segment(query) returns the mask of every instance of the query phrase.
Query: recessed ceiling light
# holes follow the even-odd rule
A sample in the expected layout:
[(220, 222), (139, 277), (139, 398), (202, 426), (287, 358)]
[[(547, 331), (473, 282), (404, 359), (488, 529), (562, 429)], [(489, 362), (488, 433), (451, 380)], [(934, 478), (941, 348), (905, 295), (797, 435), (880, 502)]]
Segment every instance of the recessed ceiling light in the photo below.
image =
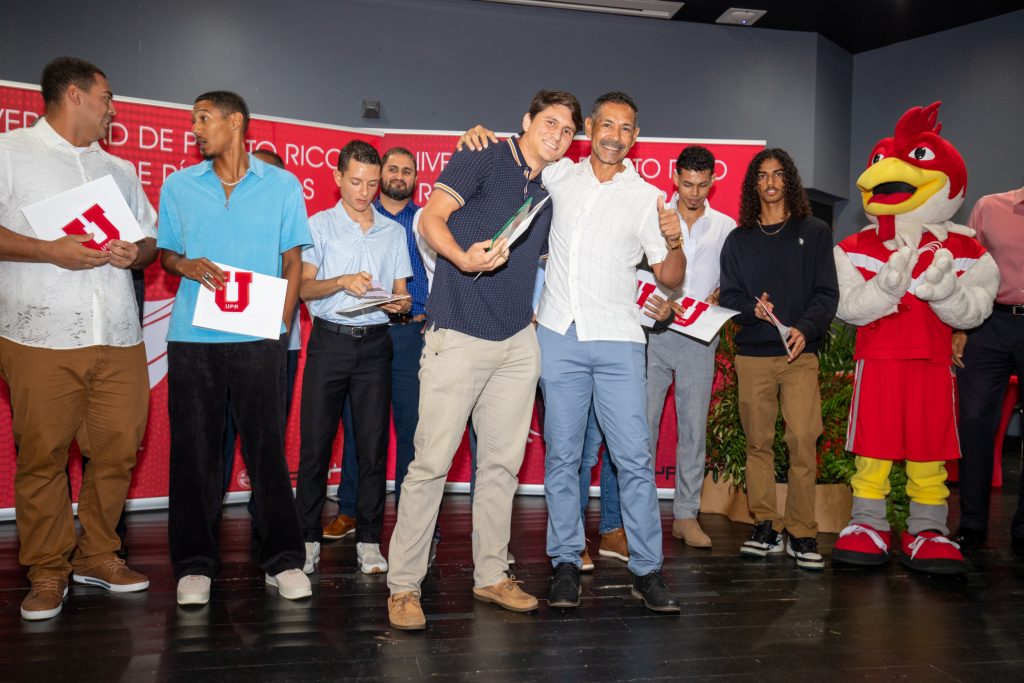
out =
[(728, 8), (716, 21), (716, 23), (746, 26), (751, 26), (762, 17), (766, 14), (766, 10), (761, 10), (737, 8)]
[(685, 3), (667, 0), (484, 0), (491, 2), (552, 8), (649, 17), (649, 18), (670, 19), (680, 10)]

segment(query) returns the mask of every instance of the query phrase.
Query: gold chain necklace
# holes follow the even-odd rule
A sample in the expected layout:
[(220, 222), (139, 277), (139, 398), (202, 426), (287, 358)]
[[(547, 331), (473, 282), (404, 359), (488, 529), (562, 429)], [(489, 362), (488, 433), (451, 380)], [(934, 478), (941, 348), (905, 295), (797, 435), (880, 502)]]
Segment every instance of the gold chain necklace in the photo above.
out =
[(787, 217), (780, 227), (773, 231), (769, 232), (764, 228), (759, 219), (756, 220), (757, 224), (759, 228), (763, 234), (770, 237), (778, 234), (785, 228), (788, 223), (789, 217)]

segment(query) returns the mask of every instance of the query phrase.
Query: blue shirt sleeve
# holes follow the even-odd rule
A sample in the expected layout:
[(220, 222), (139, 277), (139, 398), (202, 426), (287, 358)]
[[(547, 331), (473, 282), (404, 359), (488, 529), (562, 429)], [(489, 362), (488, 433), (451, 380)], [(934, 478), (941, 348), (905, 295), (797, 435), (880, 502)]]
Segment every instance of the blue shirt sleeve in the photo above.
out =
[(281, 254), (296, 246), (307, 246), (312, 244), (310, 230), (301, 187), (297, 179), (293, 175), (288, 174), (285, 200), (282, 216), (282, 224), (280, 250)]
[(459, 202), (460, 206), (464, 206), (470, 197), (481, 188), (492, 170), (494, 156), (498, 149), (498, 145), (494, 144), (482, 151), (473, 151), (466, 149), (454, 153), (435, 183), (434, 190), (440, 189), (448, 193)]
[(408, 247), (408, 240), (404, 229), (399, 224), (400, 232), (400, 239), (401, 249), (397, 250), (395, 262), (395, 279), (413, 277), (413, 272)]
[(320, 269), (323, 262), (323, 243), (322, 226), (320, 218), (320, 212), (308, 219), (307, 227), (310, 234), (309, 244), (303, 248), (301, 256), (304, 263), (310, 264)]
[(185, 255), (185, 250), (177, 208), (177, 203), (174, 197), (173, 188), (175, 184), (173, 174), (167, 178), (161, 189), (157, 234), (157, 246), (162, 249), (166, 249), (180, 254)]

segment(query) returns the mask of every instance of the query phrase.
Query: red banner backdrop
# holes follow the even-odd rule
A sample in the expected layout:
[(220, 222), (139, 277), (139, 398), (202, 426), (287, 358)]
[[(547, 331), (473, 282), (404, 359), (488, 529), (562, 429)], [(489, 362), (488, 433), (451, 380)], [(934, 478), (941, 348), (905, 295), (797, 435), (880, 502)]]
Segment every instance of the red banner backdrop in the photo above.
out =
[[(354, 138), (364, 139), (382, 150), (395, 146), (406, 147), (415, 154), (420, 175), (415, 201), (422, 206), (453, 149), (459, 133), (419, 131), (387, 131), (365, 130), (254, 116), (246, 139), (250, 150), (270, 149), (282, 156), (288, 170), (300, 178), (309, 214), (334, 206), (340, 197), (332, 174), (341, 147)], [(101, 143), (108, 151), (134, 164), (152, 205), (157, 206), (162, 182), (172, 172), (201, 161), (190, 127), (190, 106), (117, 98), (117, 114), (107, 139)], [(144, 329), (151, 389), (149, 420), (129, 496), (159, 505), (167, 494), (167, 465), (169, 454), (165, 339), (171, 304), (179, 282), (155, 264), (145, 272), (146, 283)], [(640, 174), (667, 193), (672, 191), (671, 174), (676, 156), (686, 144), (696, 141), (709, 147), (720, 162), (711, 200), (717, 208), (733, 216), (737, 214), (739, 189), (747, 162), (764, 146), (762, 142), (667, 139), (640, 139), (630, 155)], [(42, 114), (42, 100), (36, 86), (0, 81), (0, 133), (30, 125)], [(0, 381), (0, 517), (12, 517), (15, 452), (7, 387)], [(663, 421), (656, 476), (660, 488), (673, 487), (675, 426), (673, 402), (668, 400)], [(544, 445), (535, 416), (520, 477), (521, 484), (543, 484)], [(299, 401), (304, 360), (301, 356), (287, 435), (287, 458), (293, 475), (297, 471), (299, 448)], [(449, 475), (449, 482), (469, 481), (468, 439), (464, 439)], [(231, 491), (247, 491), (249, 482), (240, 456), (237, 452)], [(341, 429), (331, 461), (330, 484), (339, 480), (341, 452)], [(577, 139), (570, 148), (569, 157), (575, 160), (589, 155), (589, 141)], [(77, 492), (80, 481), (77, 450), (72, 452), (72, 489)], [(308, 338), (310, 322), (304, 309), (302, 315), (303, 346)], [(394, 442), (392, 438), (388, 465), (389, 480), (394, 475)]]

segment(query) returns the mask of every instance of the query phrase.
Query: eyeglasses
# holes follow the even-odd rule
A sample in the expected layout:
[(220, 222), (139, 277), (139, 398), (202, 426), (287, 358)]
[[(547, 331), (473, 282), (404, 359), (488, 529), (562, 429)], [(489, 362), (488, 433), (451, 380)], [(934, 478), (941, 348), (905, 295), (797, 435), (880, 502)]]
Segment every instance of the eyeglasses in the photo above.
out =
[(770, 174), (765, 172), (757, 172), (755, 176), (757, 182), (762, 182), (768, 179), (769, 175), (776, 180), (783, 180), (785, 176), (785, 173), (783, 169), (777, 169)]

